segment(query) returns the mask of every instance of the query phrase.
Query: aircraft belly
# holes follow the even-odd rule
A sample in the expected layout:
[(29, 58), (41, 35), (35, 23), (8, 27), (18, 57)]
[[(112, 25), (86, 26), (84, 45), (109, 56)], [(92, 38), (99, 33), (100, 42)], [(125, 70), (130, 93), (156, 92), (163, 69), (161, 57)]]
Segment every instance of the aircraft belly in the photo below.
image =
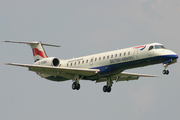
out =
[(59, 76), (50, 76), (45, 78), (52, 81), (58, 81), (56, 82), (65, 81), (69, 79)]

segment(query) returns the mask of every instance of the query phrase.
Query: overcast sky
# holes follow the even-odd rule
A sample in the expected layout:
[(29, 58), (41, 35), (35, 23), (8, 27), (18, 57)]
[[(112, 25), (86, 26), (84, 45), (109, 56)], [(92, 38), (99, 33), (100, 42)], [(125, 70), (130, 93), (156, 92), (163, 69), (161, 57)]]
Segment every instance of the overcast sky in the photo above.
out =
[[(57, 57), (61, 59), (66, 59), (129, 47), (139, 45), (155, 42), (163, 43), (165, 47), (170, 49), (180, 55), (180, 0), (70, 0), (55, 0), (51, 1), (47, 0), (0, 0), (0, 41), (6, 40), (29, 41), (39, 41), (46, 43), (61, 45), (61, 48), (45, 47), (46, 52), (48, 56)], [(0, 120), (47, 120), (51, 119), (56, 120), (70, 120), (74, 119), (85, 120), (114, 120), (118, 119), (127, 120), (180, 120), (180, 113), (180, 62), (168, 67), (169, 75), (161, 75), (164, 68), (162, 64), (156, 65), (130, 70), (127, 72), (143, 73), (147, 74), (160, 75), (158, 78), (141, 78), (137, 81), (122, 82), (114, 83), (110, 94), (102, 92), (102, 88), (106, 83), (97, 83), (89, 81), (80, 81), (82, 88), (78, 91), (71, 90), (72, 81), (60, 82), (53, 82), (39, 77), (33, 72), (29, 72), (26, 68), (3, 65), (8, 62), (23, 63), (33, 64), (32, 51), (28, 45), (15, 44), (11, 44), (0, 42), (0, 53), (1, 57), (0, 66)]]

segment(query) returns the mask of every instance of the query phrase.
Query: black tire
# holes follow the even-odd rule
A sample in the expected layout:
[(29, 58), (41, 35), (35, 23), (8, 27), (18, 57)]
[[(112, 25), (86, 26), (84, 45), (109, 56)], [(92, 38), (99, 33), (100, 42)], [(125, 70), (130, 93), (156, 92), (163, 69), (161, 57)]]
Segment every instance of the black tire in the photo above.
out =
[(103, 89), (104, 92), (107, 92), (107, 86), (104, 86)]
[(75, 90), (76, 89), (76, 85), (75, 81), (72, 85), (72, 89)]
[(76, 84), (76, 90), (79, 90), (80, 88), (80, 84)]
[(111, 86), (109, 86), (108, 88), (107, 86), (107, 91), (108, 93), (111, 92)]
[(166, 74), (166, 70), (163, 70), (162, 74), (163, 72), (164, 76)]
[(166, 75), (170, 74), (169, 73), (169, 70), (166, 70)]

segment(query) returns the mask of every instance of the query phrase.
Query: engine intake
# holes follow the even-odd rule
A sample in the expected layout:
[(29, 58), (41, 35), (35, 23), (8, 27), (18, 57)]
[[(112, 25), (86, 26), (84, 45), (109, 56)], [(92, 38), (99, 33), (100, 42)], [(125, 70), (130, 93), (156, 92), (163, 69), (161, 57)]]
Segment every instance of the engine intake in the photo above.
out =
[(52, 62), (53, 64), (53, 66), (58, 66), (60, 62), (59, 63), (59, 59), (55, 58), (54, 58)]

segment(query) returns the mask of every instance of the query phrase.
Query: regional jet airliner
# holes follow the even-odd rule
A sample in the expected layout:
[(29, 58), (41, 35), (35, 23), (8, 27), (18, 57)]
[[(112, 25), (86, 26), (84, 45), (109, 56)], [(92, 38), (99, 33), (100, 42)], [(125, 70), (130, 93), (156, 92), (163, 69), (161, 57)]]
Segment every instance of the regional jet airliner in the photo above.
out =
[(162, 63), (165, 69), (161, 72), (165, 75), (169, 75), (169, 70), (167, 70), (167, 66), (177, 62), (178, 56), (176, 53), (166, 48), (160, 43), (154, 43), (137, 46), (124, 49), (117, 50), (91, 55), (70, 59), (65, 60), (59, 59), (55, 57), (48, 57), (45, 52), (43, 46), (48, 46), (59, 47), (58, 45), (44, 44), (40, 42), (27, 42), (7, 41), (3, 42), (16, 43), (25, 44), (29, 45), (32, 49), (33, 54), (34, 58), (34, 64), (7, 63), (7, 65), (12, 65), (16, 66), (27, 67), (31, 71), (35, 72), (43, 78), (54, 81), (60, 81), (73, 80), (72, 87), (73, 90), (80, 90), (80, 80), (89, 80), (97, 82), (95, 83), (102, 82), (106, 82), (106, 84), (103, 88), (103, 92), (111, 92), (113, 82), (135, 80), (139, 79), (139, 77), (158, 77), (155, 75), (151, 75), (131, 73), (124, 72), (125, 70), (140, 67)]

